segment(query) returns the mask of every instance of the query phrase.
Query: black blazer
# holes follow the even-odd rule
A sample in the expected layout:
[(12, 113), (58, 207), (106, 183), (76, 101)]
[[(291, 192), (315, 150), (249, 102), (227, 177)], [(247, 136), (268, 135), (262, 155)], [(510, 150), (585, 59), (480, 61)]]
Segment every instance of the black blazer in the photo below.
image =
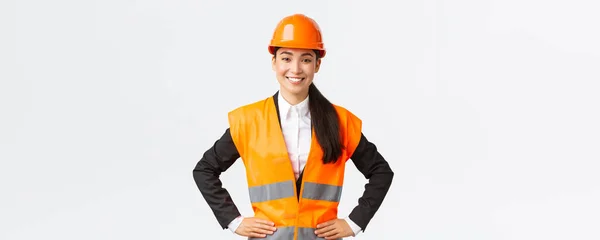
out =
[[(228, 169), (240, 156), (234, 144), (228, 127), (219, 140), (215, 141), (212, 147), (209, 148), (198, 162), (193, 170), (193, 177), (198, 188), (210, 207), (217, 220), (223, 229), (227, 228), (228, 224), (236, 218), (241, 215), (230, 195), (226, 189), (222, 187), (222, 183), (219, 178), (220, 174)], [(376, 146), (372, 143), (368, 141), (364, 134), (361, 134), (361, 139), (354, 153), (350, 158), (359, 171), (369, 180), (365, 187), (364, 193), (358, 200), (358, 204), (350, 213), (349, 218), (359, 226), (363, 232), (381, 205), (391, 185), (394, 174), (388, 163), (377, 150)], [(276, 108), (278, 110), (278, 91), (274, 96)], [(301, 183), (302, 173), (297, 181), (297, 185)], [(278, 118), (280, 120), (280, 114), (277, 110)]]

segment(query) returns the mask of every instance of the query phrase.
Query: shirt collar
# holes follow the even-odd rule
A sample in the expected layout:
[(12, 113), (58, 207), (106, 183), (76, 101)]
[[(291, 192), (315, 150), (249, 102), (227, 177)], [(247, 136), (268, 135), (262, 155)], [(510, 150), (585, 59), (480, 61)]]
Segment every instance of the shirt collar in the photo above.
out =
[(302, 102), (301, 102), (295, 105), (291, 105), (283, 98), (281, 93), (279, 93), (278, 96), (278, 103), (280, 115), (282, 119), (286, 119), (290, 117), (290, 114), (293, 107), (294, 109), (300, 113), (300, 116), (303, 116), (310, 117), (309, 104), (308, 105), (309, 99), (308, 95)]

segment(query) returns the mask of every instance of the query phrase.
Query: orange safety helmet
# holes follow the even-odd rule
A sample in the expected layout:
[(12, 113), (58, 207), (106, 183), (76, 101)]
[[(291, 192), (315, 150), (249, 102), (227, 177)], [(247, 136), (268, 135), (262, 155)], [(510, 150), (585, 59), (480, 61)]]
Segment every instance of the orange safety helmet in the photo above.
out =
[(302, 14), (295, 14), (286, 17), (281, 20), (276, 27), (268, 49), (271, 54), (275, 54), (274, 50), (277, 47), (297, 48), (306, 49), (311, 49), (318, 50), (321, 58), (325, 56), (326, 52), (323, 42), (320, 28), (314, 20)]

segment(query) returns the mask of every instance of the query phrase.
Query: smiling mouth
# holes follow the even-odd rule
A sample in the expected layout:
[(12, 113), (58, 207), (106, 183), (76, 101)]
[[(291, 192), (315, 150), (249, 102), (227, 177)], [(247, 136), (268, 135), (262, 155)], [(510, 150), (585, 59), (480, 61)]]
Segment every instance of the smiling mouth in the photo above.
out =
[(290, 77), (286, 77), (286, 79), (292, 83), (298, 83), (304, 80), (305, 78)]

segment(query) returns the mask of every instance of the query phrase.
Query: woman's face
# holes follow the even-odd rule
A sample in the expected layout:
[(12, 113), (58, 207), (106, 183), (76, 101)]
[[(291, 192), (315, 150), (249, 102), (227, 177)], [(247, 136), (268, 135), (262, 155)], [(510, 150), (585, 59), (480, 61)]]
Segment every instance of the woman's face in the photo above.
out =
[(306, 49), (284, 48), (279, 48), (272, 60), (272, 67), (276, 74), (276, 78), (281, 86), (280, 90), (289, 96), (293, 96), (301, 100), (307, 96), (309, 87), (313, 80), (315, 73), (318, 72), (320, 65), (320, 59), (316, 60), (316, 53), (312, 50)]

